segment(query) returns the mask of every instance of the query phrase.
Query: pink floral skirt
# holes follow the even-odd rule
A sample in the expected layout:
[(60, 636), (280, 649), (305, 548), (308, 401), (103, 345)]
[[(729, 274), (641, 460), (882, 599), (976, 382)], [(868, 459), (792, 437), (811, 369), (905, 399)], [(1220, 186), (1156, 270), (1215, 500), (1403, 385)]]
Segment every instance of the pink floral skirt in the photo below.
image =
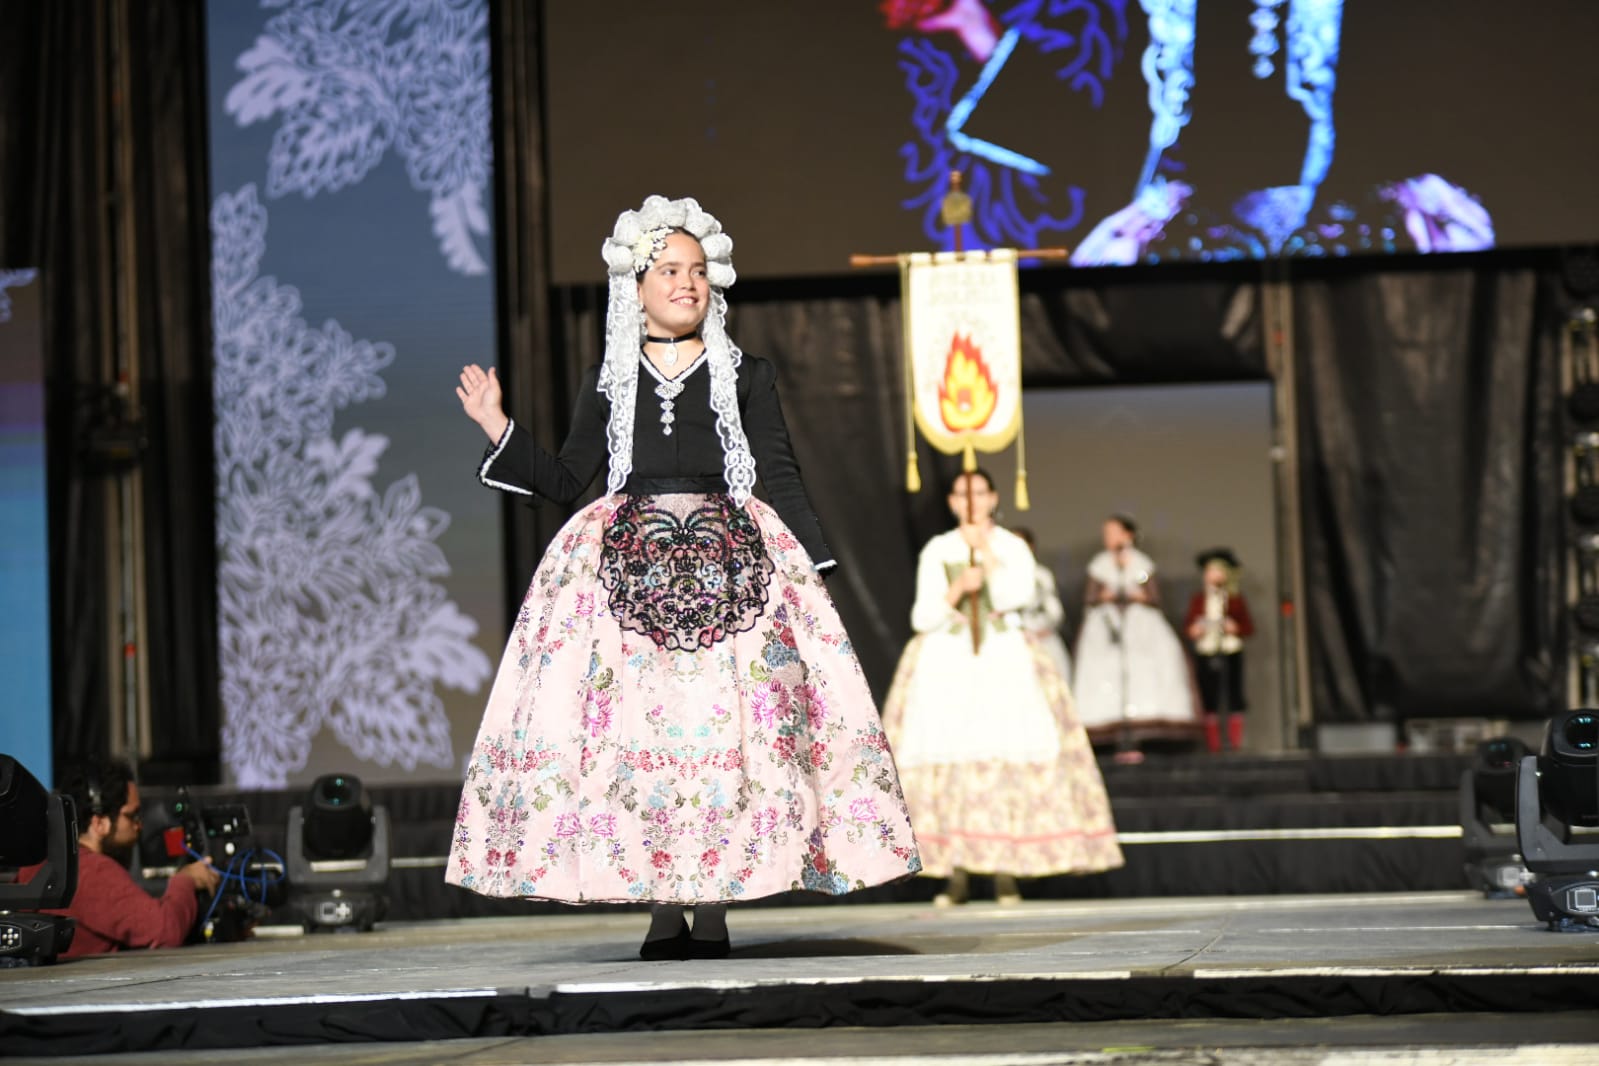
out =
[(488, 896), (545, 898), (575, 903), (606, 901), (708, 902), (749, 899), (795, 889), (839, 894), (909, 876), (921, 867), (894, 763), (871, 696), (835, 608), (804, 550), (768, 506), (753, 500), (741, 510), (722, 495), (677, 494), (649, 497), (607, 496), (579, 512), (560, 532), (542, 561), (512, 630), (467, 771), (446, 880)]

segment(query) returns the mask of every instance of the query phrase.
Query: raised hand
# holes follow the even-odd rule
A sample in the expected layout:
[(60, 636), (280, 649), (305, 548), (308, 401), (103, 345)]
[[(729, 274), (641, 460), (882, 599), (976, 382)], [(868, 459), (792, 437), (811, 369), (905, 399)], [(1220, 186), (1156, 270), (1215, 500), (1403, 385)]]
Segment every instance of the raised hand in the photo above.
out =
[(503, 393), (494, 367), (485, 372), (479, 365), (472, 364), (463, 368), (460, 375), (460, 382), (455, 391), (466, 414), (483, 429), (491, 441), (499, 441), (510, 421), (503, 411), (502, 402)]

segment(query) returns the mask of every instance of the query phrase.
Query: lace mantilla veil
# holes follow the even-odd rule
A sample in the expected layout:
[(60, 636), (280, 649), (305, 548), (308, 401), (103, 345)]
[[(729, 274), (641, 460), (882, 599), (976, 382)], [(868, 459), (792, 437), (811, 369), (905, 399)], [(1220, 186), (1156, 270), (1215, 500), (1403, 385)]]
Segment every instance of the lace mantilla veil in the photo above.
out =
[(735, 375), (743, 354), (727, 334), (725, 290), (737, 279), (731, 263), (732, 240), (722, 230), (721, 224), (692, 198), (672, 200), (651, 195), (639, 210), (622, 212), (601, 250), (610, 274), (605, 351), (597, 388), (611, 404), (607, 431), (609, 458), (607, 492), (620, 493), (632, 471), (634, 416), (645, 318), (636, 283), (675, 228), (684, 230), (699, 240), (706, 258), (710, 292), (709, 307), (701, 328), (710, 374), (710, 401), (724, 453), (724, 475), (731, 498), (742, 508), (752, 493), (756, 467), (739, 415)]

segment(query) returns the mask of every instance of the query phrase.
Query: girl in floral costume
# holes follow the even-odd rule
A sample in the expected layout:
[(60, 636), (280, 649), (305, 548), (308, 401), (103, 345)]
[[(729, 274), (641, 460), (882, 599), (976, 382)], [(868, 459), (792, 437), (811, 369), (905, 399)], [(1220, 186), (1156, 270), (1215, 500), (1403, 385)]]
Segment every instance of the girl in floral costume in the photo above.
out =
[[(602, 251), (610, 273), (605, 361), (583, 377), (570, 435), (554, 456), (504, 414), (495, 370), (464, 367), (457, 397), (491, 442), (478, 473), (484, 485), (570, 503), (606, 468), (608, 493), (576, 514), (552, 541), (519, 612), (484, 717), (463, 790), (446, 880), (489, 896), (654, 903), (643, 959), (726, 956), (725, 903), (797, 889), (839, 894), (904, 877), (921, 869), (895, 767), (868, 688), (820, 575), (835, 565), (810, 505), (783, 422), (772, 363), (742, 354), (726, 333), (724, 290), (734, 283), (730, 240), (694, 200), (650, 197), (639, 211), (623, 212)], [(759, 474), (771, 504), (750, 495)]]

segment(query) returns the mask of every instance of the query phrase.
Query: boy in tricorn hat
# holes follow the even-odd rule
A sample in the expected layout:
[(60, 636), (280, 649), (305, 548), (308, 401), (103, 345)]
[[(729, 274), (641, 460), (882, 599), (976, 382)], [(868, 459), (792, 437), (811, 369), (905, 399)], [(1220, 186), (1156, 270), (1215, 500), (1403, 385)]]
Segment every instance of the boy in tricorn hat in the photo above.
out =
[(1243, 712), (1246, 708), (1243, 681), (1243, 641), (1255, 632), (1248, 606), (1237, 586), (1238, 559), (1229, 548), (1219, 547), (1200, 553), (1195, 560), (1203, 575), (1203, 585), (1191, 598), (1183, 628), (1192, 643), (1199, 692), (1206, 717), (1207, 742), (1211, 751), (1219, 751), (1223, 745), (1235, 751), (1242, 745)]

